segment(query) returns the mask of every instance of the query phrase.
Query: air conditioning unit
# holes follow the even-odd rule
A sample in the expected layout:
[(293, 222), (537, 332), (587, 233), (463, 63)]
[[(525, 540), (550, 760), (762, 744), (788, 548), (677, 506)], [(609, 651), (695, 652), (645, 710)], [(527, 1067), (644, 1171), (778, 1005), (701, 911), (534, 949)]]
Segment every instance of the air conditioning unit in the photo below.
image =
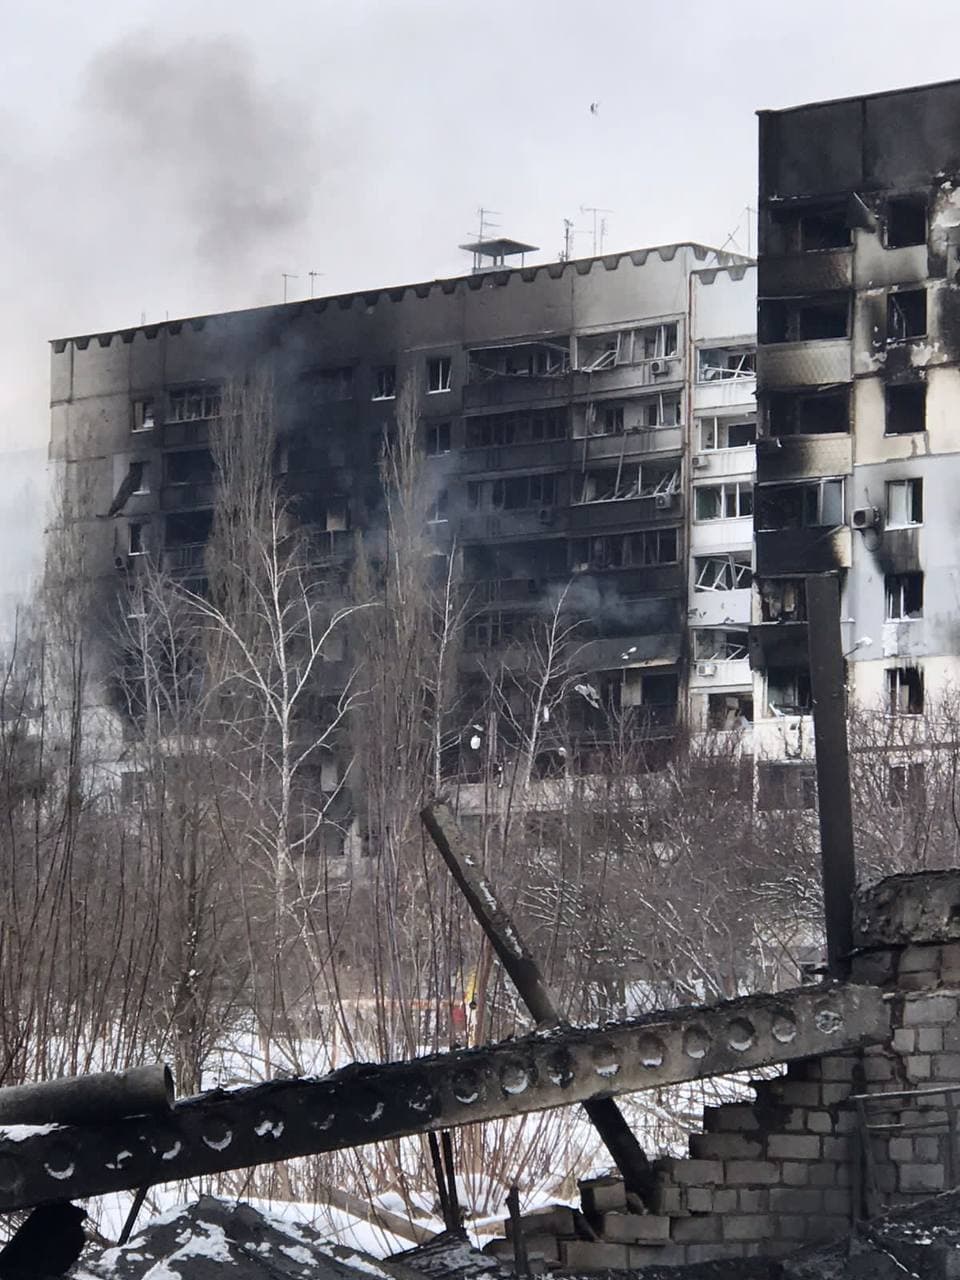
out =
[(674, 502), (674, 495), (671, 493), (661, 493), (655, 495), (655, 508), (659, 510), (667, 510), (672, 509)]
[(692, 469), (701, 470), (709, 469), (710, 463), (710, 459), (708, 455), (692, 455), (691, 462)]
[(697, 662), (695, 665), (695, 672), (698, 677), (714, 677), (717, 673), (717, 664), (714, 662)]
[(853, 510), (852, 523), (854, 529), (863, 530), (879, 527), (881, 520), (881, 513), (877, 507), (866, 507)]
[(664, 359), (654, 359), (650, 365), (650, 369), (652, 377), (660, 377), (666, 375), (669, 371), (669, 362)]

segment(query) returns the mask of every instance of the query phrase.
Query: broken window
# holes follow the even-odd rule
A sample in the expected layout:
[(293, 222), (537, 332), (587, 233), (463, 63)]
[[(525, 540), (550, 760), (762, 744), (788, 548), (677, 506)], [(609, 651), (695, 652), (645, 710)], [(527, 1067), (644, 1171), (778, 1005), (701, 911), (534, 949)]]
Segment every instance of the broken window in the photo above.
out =
[(678, 559), (678, 530), (674, 528), (641, 531), (625, 535), (618, 534), (604, 535), (573, 541), (571, 549), (571, 558), (574, 571), (628, 567), (641, 567), (676, 563)]
[(169, 411), (168, 420), (174, 422), (194, 421), (219, 417), (221, 410), (221, 393), (218, 387), (195, 386), (171, 392), (169, 398)]
[(697, 381), (704, 382), (754, 377), (756, 370), (756, 350), (754, 346), (744, 345), (710, 349), (703, 348), (698, 350)]
[(519, 629), (519, 623), (515, 615), (498, 613), (484, 615), (478, 615), (466, 623), (464, 630), (464, 644), (466, 649), (474, 651), (491, 649), (507, 643), (515, 637)]
[(346, 497), (338, 498), (334, 497), (327, 500), (324, 512), (323, 527), (326, 532), (341, 532), (347, 530), (349, 526), (349, 512), (348, 503)]
[(885, 576), (886, 616), (887, 620), (909, 620), (922, 618), (924, 577), (922, 571), (897, 574), (889, 574)]
[(436, 457), (448, 454), (451, 448), (451, 426), (449, 422), (431, 424), (426, 427), (426, 452), (428, 456)]
[(428, 359), (427, 364), (427, 387), (428, 393), (432, 394), (449, 391), (451, 387), (452, 358), (447, 356)]
[(922, 671), (916, 667), (896, 667), (887, 670), (888, 709), (891, 715), (921, 715), (924, 707), (924, 685)]
[(803, 211), (798, 216), (799, 246), (802, 252), (828, 250), (847, 247), (851, 242), (851, 234), (845, 204), (839, 204)]
[(569, 411), (562, 408), (528, 410), (474, 417), (466, 419), (466, 448), (503, 446), (517, 443), (546, 441), (566, 438), (569, 433)]
[(394, 399), (396, 395), (396, 365), (385, 365), (377, 367), (374, 371), (374, 391), (372, 399), (377, 400), (387, 400)]
[(131, 521), (128, 526), (128, 555), (142, 555), (147, 552), (146, 537), (147, 523), (140, 521)]
[(495, 509), (512, 510), (555, 506), (558, 500), (558, 477), (554, 473), (544, 475), (518, 476), (493, 481), (490, 487), (490, 506)]
[(618, 434), (624, 431), (624, 410), (622, 404), (613, 406), (605, 406), (602, 411), (603, 429), (605, 434)]
[(709, 451), (748, 446), (755, 443), (756, 435), (756, 427), (755, 422), (726, 417), (702, 417), (699, 422), (700, 446), (701, 451)]
[(902, 808), (909, 807), (922, 810), (926, 805), (925, 767), (923, 762), (911, 762), (900, 764), (890, 765), (888, 769), (888, 802), (893, 806)]
[(844, 479), (824, 479), (819, 481), (776, 486), (761, 486), (758, 491), (757, 504), (757, 528), (762, 531), (780, 531), (793, 529), (837, 526), (844, 523)]
[(621, 365), (629, 365), (649, 360), (675, 356), (678, 352), (678, 327), (676, 323), (666, 323), (641, 328), (620, 330), (599, 334), (583, 335), (577, 339), (578, 361), (580, 369), (587, 372), (595, 372)]
[(749, 694), (729, 693), (713, 693), (708, 695), (707, 725), (710, 729), (720, 731), (729, 731), (749, 727), (753, 720), (753, 699)]
[(914, 290), (903, 290), (888, 294), (887, 303), (887, 342), (901, 341), (925, 335), (927, 331), (927, 299), (926, 290), (922, 288)]
[(761, 299), (759, 321), (761, 341), (768, 344), (845, 338), (849, 336), (849, 299), (846, 293), (814, 300), (778, 299)]
[(759, 581), (759, 590), (761, 609), (762, 622), (806, 622), (805, 582), (798, 578), (770, 578)]
[(922, 433), (926, 430), (926, 384), (922, 382), (888, 384), (885, 389), (885, 435)]
[(434, 525), (448, 522), (449, 500), (448, 490), (442, 489), (437, 494), (430, 504), (428, 511), (428, 523)]
[(694, 657), (696, 661), (718, 662), (743, 659), (748, 656), (746, 629), (732, 630), (697, 628), (693, 631), (694, 645)]
[(725, 518), (747, 517), (753, 514), (753, 486), (748, 482), (729, 482), (718, 485), (703, 485), (695, 487), (695, 519), (703, 521)]
[(894, 248), (924, 245), (927, 239), (927, 204), (924, 196), (906, 196), (891, 198), (886, 204), (886, 230), (885, 243), (887, 248)]
[(131, 463), (131, 474), (133, 478), (133, 485), (131, 496), (150, 494), (149, 474), (150, 470), (149, 463), (142, 461)]
[(319, 371), (318, 380), (319, 397), (322, 403), (329, 403), (350, 400), (353, 396), (353, 387), (354, 371), (351, 366), (338, 366), (325, 369)]
[(678, 391), (637, 398), (624, 404), (606, 406), (591, 404), (587, 408), (585, 424), (587, 436), (599, 436), (662, 426), (678, 425), (681, 421), (681, 397)]
[(886, 485), (886, 524), (888, 528), (907, 527), (923, 524), (923, 478), (911, 478), (894, 481), (888, 481)]
[(155, 402), (151, 397), (142, 399), (135, 399), (132, 403), (132, 413), (133, 417), (132, 428), (133, 432), (150, 431), (155, 427)]
[(849, 393), (845, 388), (815, 392), (773, 392), (769, 398), (769, 432), (771, 436), (778, 438), (796, 435), (848, 432), (850, 428), (849, 415)]
[(757, 799), (758, 808), (763, 811), (790, 810), (812, 810), (816, 808), (816, 783), (815, 768), (807, 763), (788, 763), (763, 761), (757, 765), (758, 792)]
[(557, 341), (519, 342), (503, 346), (473, 349), (468, 353), (468, 381), (474, 383), (499, 378), (532, 377), (554, 377), (567, 373), (569, 366), (569, 346), (567, 340)]
[(695, 591), (725, 591), (749, 588), (752, 581), (751, 551), (743, 551), (696, 558), (694, 562)]
[(184, 485), (194, 483), (206, 483), (212, 480), (214, 469), (212, 456), (208, 449), (201, 450), (188, 450), (168, 453), (164, 455), (165, 483), (169, 485)]
[(775, 717), (786, 715), (804, 715), (810, 713), (812, 706), (811, 687), (809, 669), (805, 667), (770, 667), (767, 671), (767, 702), (770, 714)]
[(585, 503), (672, 494), (679, 491), (680, 483), (679, 465), (675, 463), (660, 463), (636, 464), (590, 469), (582, 478), (580, 502)]

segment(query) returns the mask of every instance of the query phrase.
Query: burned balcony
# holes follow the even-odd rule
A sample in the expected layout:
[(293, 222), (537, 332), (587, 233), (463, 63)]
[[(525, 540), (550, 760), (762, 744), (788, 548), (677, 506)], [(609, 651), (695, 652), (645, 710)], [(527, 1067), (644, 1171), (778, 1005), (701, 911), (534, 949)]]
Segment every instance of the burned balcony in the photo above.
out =
[(569, 459), (570, 408), (557, 406), (553, 407), (523, 409), (511, 412), (479, 415), (466, 418), (464, 425), (464, 450), (456, 457), (460, 472), (531, 469), (552, 462), (565, 465)]
[(683, 378), (683, 363), (678, 324), (674, 321), (580, 335), (576, 339), (575, 367), (579, 375), (578, 386), (593, 391), (614, 391), (622, 387), (677, 382)]
[(215, 469), (212, 456), (208, 449), (196, 449), (168, 453), (164, 455), (164, 485), (175, 485), (205, 484), (213, 481)]
[(490, 404), (545, 400), (570, 395), (570, 339), (557, 338), (550, 340), (531, 340), (472, 349), (468, 353), (467, 378), (463, 393), (464, 405), (469, 408)]
[(810, 715), (812, 711), (812, 694), (809, 668), (804, 662), (789, 666), (768, 666), (766, 677), (766, 697), (767, 713), (774, 718), (785, 716)]
[(571, 513), (572, 528), (586, 529), (644, 522), (663, 516), (675, 518), (680, 509), (680, 468), (678, 460), (671, 462), (631, 463), (589, 468), (580, 478), (576, 504)]
[(774, 392), (769, 395), (767, 403), (768, 430), (770, 437), (781, 438), (798, 435), (814, 435), (850, 432), (849, 388), (841, 387), (818, 391)]
[(850, 566), (850, 535), (844, 524), (844, 481), (842, 477), (831, 477), (813, 481), (779, 485), (759, 485), (757, 489), (757, 569), (762, 576), (805, 572), (822, 572)]
[(190, 576), (201, 571), (204, 565), (206, 548), (212, 530), (212, 512), (207, 510), (182, 514), (168, 515), (164, 522), (164, 545), (161, 560), (163, 571), (179, 576)]
[(468, 481), (466, 491), (469, 513), (463, 516), (460, 523), (461, 539), (511, 538), (555, 529), (565, 522), (564, 500), (566, 495), (566, 477), (555, 473), (513, 476), (500, 479)]
[(794, 343), (846, 338), (850, 337), (850, 294), (840, 294), (794, 299), (762, 299), (759, 308), (759, 339), (762, 344)]

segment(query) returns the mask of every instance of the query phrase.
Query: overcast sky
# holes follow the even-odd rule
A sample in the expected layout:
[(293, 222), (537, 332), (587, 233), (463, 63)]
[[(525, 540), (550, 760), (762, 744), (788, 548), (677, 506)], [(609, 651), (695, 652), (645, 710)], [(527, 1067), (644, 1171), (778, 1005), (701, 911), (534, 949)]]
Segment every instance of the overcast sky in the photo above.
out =
[(470, 265), (456, 246), (475, 230), (478, 205), (497, 210), (501, 231), (558, 254), (565, 216), (586, 230), (574, 241), (577, 254), (591, 253), (590, 217), (579, 206), (608, 208), (606, 248), (621, 249), (690, 238), (746, 248), (744, 207), (755, 202), (756, 110), (960, 76), (960, 9), (955, 0), (802, 0), (720, 0), (339, 0), (6, 0), (0, 19), (4, 64), (0, 103), (3, 275), (0, 440), (7, 449), (46, 445), (47, 338), (282, 299), (281, 272), (297, 273), (289, 296), (303, 296), (315, 270), (317, 293), (459, 273)]

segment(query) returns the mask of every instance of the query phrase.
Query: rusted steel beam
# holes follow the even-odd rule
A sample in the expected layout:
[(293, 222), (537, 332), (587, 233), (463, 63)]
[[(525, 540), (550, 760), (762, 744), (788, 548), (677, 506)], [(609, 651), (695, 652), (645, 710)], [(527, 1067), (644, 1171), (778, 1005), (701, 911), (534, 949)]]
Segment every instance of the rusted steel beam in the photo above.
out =
[(176, 1104), (168, 1115), (130, 1117), (96, 1125), (0, 1128), (0, 1211), (157, 1184), (544, 1109), (881, 1042), (890, 1035), (890, 1010), (877, 988), (832, 983), (701, 1007), (681, 1009), (598, 1028), (559, 1030), (490, 1046), (383, 1065), (357, 1065), (318, 1080), (278, 1081), (231, 1092), (218, 1091)]
[[(452, 813), (445, 804), (427, 805), (421, 812), (421, 820), (529, 1011), (538, 1023), (559, 1026), (563, 1020), (535, 959), (528, 949), (512, 918), (479, 865), (464, 848), (465, 839)], [(654, 1190), (652, 1166), (613, 1097), (586, 1100), (583, 1107), (628, 1187), (646, 1202)]]
[(846, 695), (840, 625), (840, 585), (836, 574), (806, 576), (805, 585), (808, 625), (808, 643), (813, 711), (821, 854), (828, 970), (831, 977), (842, 980), (848, 976), (853, 942), (853, 910), (856, 879), (846, 715)]

